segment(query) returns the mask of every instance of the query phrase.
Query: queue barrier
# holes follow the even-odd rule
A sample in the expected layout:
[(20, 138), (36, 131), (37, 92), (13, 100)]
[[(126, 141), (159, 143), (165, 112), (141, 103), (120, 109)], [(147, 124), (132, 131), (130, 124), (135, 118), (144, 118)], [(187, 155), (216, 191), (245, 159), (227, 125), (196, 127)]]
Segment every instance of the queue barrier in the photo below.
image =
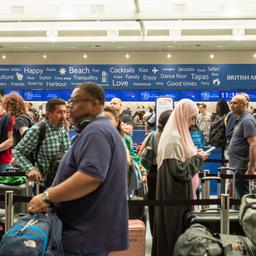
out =
[[(178, 206), (185, 205), (189, 206), (198, 205), (220, 205), (221, 213), (221, 217), (222, 215), (220, 226), (221, 224), (221, 229), (222, 233), (229, 234), (229, 205), (236, 204), (240, 204), (240, 200), (232, 199), (226, 194), (222, 194), (220, 199), (210, 199), (188, 200), (128, 200), (129, 205), (142, 206)], [(32, 197), (28, 196), (16, 196), (13, 191), (6, 191), (5, 194), (0, 194), (0, 201), (5, 201), (5, 214), (6, 212), (5, 221), (5, 232), (13, 225), (14, 215), (13, 211), (14, 207), (14, 203), (19, 202), (29, 202)]]
[[(229, 232), (229, 212), (230, 206), (236, 205), (240, 205), (240, 200), (232, 198), (227, 194), (221, 194), (220, 198), (216, 199), (180, 200), (128, 200), (129, 206), (187, 206), (202, 205), (200, 206), (209, 205), (216, 205), (220, 207), (221, 215), (221, 232), (228, 234)], [(27, 203), (31, 200), (32, 196), (23, 196), (15, 195), (14, 191), (8, 190), (4, 194), (0, 194), (0, 202), (5, 202), (5, 214), (6, 212), (5, 221), (5, 232), (13, 225), (14, 213), (14, 203), (21, 202)], [(227, 179), (232, 179), (235, 175), (222, 174), (218, 175), (210, 174), (200, 174), (200, 176), (205, 177), (219, 177)], [(243, 180), (254, 180), (256, 175), (236, 175), (236, 179)], [(10, 177), (13, 174), (8, 173)]]

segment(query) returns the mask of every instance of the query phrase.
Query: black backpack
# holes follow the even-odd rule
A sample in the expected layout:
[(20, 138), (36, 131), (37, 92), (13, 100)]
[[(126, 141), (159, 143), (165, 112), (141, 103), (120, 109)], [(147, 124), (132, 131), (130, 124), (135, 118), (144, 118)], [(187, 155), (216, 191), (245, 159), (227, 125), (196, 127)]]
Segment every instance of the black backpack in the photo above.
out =
[(7, 115), (2, 115), (0, 119), (0, 143), (1, 143), (8, 139), (8, 128), (10, 123), (11, 117)]
[(227, 140), (226, 135), (226, 128), (225, 123), (224, 121), (226, 116), (217, 116), (213, 122), (212, 122), (209, 133), (209, 144), (216, 147), (225, 147), (226, 145)]

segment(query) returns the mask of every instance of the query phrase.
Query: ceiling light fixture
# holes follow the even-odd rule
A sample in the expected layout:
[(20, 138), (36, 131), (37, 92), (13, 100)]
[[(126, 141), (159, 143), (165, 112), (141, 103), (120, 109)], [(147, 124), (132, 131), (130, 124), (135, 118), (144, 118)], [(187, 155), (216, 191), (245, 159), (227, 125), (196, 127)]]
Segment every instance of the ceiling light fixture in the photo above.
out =
[(171, 58), (173, 56), (171, 54), (167, 54), (166, 56), (167, 58)]
[(129, 53), (128, 55), (127, 53), (125, 56), (126, 59), (129, 59), (130, 57)]
[(47, 40), (54, 43), (55, 42), (56, 42), (58, 35), (58, 31), (56, 30), (47, 30), (46, 34), (47, 36)]
[(180, 37), (181, 35), (181, 30), (179, 29), (170, 29), (169, 32), (169, 36), (172, 37)]
[(254, 52), (253, 57), (256, 58), (256, 53), (255, 54)]
[(46, 59), (47, 57), (46, 53), (45, 55), (44, 53), (43, 58)]
[(210, 58), (213, 59), (215, 57), (214, 54), (210, 54)]
[(87, 57), (87, 54), (83, 54), (83, 58), (86, 59), (87, 59), (88, 55)]
[(5, 54), (3, 54), (2, 57), (2, 59), (6, 59), (7, 58)]

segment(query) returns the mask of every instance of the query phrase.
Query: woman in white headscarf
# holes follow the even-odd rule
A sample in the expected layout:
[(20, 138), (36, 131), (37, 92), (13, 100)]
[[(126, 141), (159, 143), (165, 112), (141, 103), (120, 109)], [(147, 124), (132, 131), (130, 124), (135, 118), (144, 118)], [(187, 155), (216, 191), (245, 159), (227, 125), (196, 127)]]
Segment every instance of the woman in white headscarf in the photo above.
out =
[[(193, 199), (192, 184), (192, 178), (198, 173), (203, 162), (208, 157), (207, 153), (202, 150), (197, 150), (193, 143), (192, 139), (189, 132), (189, 127), (195, 123), (196, 116), (198, 113), (197, 105), (192, 101), (188, 99), (184, 99), (179, 101), (171, 115), (165, 127), (159, 142), (157, 159), (158, 169), (156, 200), (183, 199)], [(154, 232), (152, 252), (152, 256), (172, 256), (176, 240), (183, 231), (183, 217), (185, 213), (191, 209), (191, 207), (183, 206), (159, 206), (161, 207), (156, 207)]]

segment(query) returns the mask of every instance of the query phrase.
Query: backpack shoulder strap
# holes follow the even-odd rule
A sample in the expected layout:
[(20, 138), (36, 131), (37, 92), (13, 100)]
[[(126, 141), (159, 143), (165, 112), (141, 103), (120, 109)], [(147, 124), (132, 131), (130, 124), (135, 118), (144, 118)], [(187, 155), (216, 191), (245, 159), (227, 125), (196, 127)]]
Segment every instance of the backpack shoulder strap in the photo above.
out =
[(4, 142), (8, 137), (8, 128), (10, 123), (11, 117), (7, 115), (3, 115), (0, 119), (0, 135), (1, 135), (0, 139), (0, 143)]
[(37, 125), (39, 125), (39, 137), (38, 142), (36, 147), (35, 156), (35, 161), (37, 161), (37, 157), (41, 146), (44, 139), (45, 139), (46, 131), (46, 126), (45, 122), (41, 122)]

